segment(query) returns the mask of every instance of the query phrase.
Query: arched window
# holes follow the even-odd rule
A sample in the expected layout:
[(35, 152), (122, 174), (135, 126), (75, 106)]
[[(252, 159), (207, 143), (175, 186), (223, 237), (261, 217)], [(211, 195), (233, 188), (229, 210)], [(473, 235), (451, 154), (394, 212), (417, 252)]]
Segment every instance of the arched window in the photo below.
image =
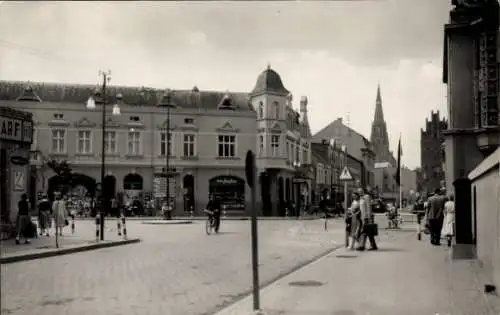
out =
[(279, 104), (278, 102), (274, 102), (273, 105), (274, 113), (274, 117), (277, 121), (279, 119), (280, 115), (280, 111)]
[(258, 114), (258, 118), (260, 119), (264, 118), (264, 109), (263, 102), (259, 102)]

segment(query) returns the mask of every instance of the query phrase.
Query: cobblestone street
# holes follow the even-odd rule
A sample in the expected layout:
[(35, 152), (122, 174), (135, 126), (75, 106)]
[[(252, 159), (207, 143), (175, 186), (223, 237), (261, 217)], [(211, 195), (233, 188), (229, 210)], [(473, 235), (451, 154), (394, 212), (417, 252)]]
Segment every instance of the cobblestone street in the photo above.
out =
[[(80, 314), (211, 314), (249, 292), (251, 285), (250, 221), (224, 221), (219, 235), (205, 235), (203, 221), (187, 225), (145, 225), (138, 221), (128, 221), (127, 226), (131, 235), (141, 237), (143, 242), (126, 246), (23, 262), (1, 266), (2, 286), (1, 300), (2, 304), (2, 314), (35, 314), (39, 315)], [(323, 220), (301, 221), (259, 221), (260, 245), (260, 280), (263, 285), (343, 243), (342, 220), (329, 220), (329, 231), (324, 231)], [(91, 222), (77, 224), (88, 224), (89, 232)]]

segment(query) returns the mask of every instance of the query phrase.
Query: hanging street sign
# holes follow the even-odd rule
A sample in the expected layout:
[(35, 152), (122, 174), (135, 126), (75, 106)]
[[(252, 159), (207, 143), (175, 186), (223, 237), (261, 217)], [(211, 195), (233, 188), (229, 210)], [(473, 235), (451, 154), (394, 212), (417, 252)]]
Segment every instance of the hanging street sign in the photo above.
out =
[(343, 169), (339, 179), (342, 180), (346, 180), (344, 181), (350, 180), (354, 179), (353, 178), (347, 166), (345, 166), (344, 169)]

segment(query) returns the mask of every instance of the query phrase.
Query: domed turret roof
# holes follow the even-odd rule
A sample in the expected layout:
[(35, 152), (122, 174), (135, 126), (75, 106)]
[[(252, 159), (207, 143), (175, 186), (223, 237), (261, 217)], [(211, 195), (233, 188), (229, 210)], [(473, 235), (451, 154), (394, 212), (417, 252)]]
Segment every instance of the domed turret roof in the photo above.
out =
[(257, 80), (256, 84), (252, 92), (254, 94), (264, 92), (272, 92), (282, 94), (286, 96), (290, 93), (284, 86), (281, 79), (279, 74), (275, 71), (268, 65), (267, 69), (262, 72), (259, 76)]

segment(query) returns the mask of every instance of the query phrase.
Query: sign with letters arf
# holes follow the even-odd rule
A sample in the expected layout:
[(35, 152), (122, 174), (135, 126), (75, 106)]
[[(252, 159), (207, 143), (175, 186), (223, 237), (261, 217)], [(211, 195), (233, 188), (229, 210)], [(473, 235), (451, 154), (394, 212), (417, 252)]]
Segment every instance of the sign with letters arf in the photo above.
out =
[(32, 143), (32, 121), (24, 121), (20, 119), (13, 118), (0, 116), (0, 139), (4, 140), (8, 140), (21, 142), (25, 142)]

